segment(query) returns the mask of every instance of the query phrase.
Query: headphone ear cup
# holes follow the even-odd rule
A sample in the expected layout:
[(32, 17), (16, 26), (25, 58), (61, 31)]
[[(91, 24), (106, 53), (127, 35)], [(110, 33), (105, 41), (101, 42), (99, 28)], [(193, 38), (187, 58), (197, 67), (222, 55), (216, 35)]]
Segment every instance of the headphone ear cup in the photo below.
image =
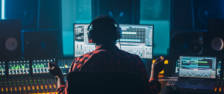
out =
[(93, 31), (94, 30), (90, 30), (88, 33), (88, 39), (91, 39), (92, 41), (93, 37), (93, 33), (92, 35)]
[(88, 35), (88, 39), (91, 39), (91, 35), (89, 30)]

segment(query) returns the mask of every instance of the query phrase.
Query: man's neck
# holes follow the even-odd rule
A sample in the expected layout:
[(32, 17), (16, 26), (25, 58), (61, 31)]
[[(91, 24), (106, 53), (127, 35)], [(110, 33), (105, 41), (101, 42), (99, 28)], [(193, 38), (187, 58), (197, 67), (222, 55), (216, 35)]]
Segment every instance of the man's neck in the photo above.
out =
[(115, 44), (110, 44), (112, 45), (98, 45), (94, 46), (96, 47), (96, 49), (104, 48), (102, 49), (116, 49), (117, 48)]

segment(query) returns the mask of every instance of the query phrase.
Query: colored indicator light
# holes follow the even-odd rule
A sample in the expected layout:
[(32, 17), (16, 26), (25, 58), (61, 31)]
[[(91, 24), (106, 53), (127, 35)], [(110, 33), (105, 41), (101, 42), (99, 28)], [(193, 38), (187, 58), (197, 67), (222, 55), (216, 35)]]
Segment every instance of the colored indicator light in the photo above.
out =
[(159, 59), (164, 60), (164, 57), (162, 56), (159, 57), (161, 58)]
[(21, 89), (23, 88), (19, 87), (19, 91), (23, 90)]
[(217, 92), (217, 88), (214, 88), (214, 91)]
[(10, 88), (11, 93), (13, 90), (13, 88)]
[(36, 89), (39, 90), (39, 86), (37, 84)]
[(166, 61), (165, 59), (164, 64), (168, 64), (169, 63), (167, 59)]
[(35, 90), (35, 86), (32, 86), (32, 90)]
[(45, 85), (45, 89), (48, 89), (47, 86), (48, 85)]
[(46, 66), (43, 64), (41, 64), (41, 68), (44, 68)]
[(69, 65), (65, 64), (65, 68), (68, 68), (68, 66)]
[(53, 87), (56, 88), (56, 84), (53, 84)]
[(160, 73), (160, 74), (164, 74), (165, 73), (163, 69)]
[(20, 66), (18, 64), (16, 68), (19, 69), (20, 69)]
[(25, 69), (25, 65), (22, 65), (21, 68), (24, 69)]
[(219, 88), (219, 92), (223, 91), (222, 90), (222, 88)]
[(25, 87), (24, 85), (23, 90), (26, 91), (26, 86)]
[(27, 88), (30, 92), (31, 88), (29, 85)]
[(15, 86), (14, 90), (17, 91), (17, 88)]
[(41, 85), (41, 89), (43, 89), (43, 85)]
[(51, 83), (49, 86), (50, 90), (52, 87)]
[(156, 61), (154, 58), (152, 61), (153, 65)]

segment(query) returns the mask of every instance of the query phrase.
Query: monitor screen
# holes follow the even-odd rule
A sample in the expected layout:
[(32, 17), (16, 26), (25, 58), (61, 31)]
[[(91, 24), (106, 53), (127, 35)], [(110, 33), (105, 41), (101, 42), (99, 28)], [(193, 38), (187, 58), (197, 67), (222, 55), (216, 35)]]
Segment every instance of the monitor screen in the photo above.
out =
[[(153, 30), (153, 25), (136, 25), (120, 24), (121, 32), (121, 39), (118, 40), (116, 45), (122, 50), (124, 50), (130, 53), (135, 54), (141, 57), (141, 58), (150, 59), (152, 58), (152, 54)], [(95, 45), (93, 43), (89, 43), (88, 40), (88, 32), (87, 27), (88, 29), (88, 24), (74, 24), (74, 53), (75, 57), (80, 56), (84, 54), (94, 50), (95, 49)]]
[(214, 57), (193, 57), (181, 56), (180, 58), (179, 77), (184, 77), (201, 78), (216, 78), (216, 58)]

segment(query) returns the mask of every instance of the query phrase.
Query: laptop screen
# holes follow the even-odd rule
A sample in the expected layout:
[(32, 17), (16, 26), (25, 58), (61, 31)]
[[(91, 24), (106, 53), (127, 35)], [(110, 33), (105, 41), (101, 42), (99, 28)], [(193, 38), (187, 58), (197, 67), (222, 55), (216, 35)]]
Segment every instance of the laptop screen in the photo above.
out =
[(183, 77), (198, 78), (208, 78), (212, 79), (216, 78), (216, 58), (214, 57), (196, 57), (184, 56), (180, 56), (179, 75), (179, 77)]

